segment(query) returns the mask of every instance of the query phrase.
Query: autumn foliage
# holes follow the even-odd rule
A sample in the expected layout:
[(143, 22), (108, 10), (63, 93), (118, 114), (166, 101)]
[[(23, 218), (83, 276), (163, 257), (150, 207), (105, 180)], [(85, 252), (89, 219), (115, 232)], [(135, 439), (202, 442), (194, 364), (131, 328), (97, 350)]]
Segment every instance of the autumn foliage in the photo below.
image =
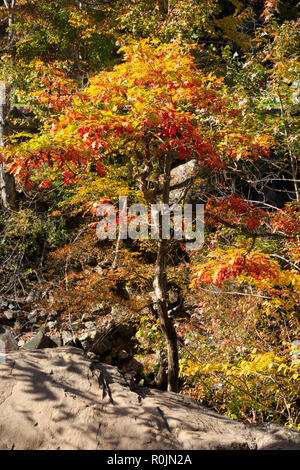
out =
[[(180, 352), (179, 365), (181, 391), (236, 419), (247, 422), (274, 421), (299, 429), (299, 362), (297, 346), (299, 339), (300, 250), (299, 245), (300, 214), (297, 127), (297, 80), (299, 69), (297, 54), (297, 20), (284, 20), (283, 3), (276, 0), (242, 2), (238, 0), (199, 2), (195, 1), (151, 2), (141, 0), (133, 2), (109, 2), (77, 8), (77, 1), (64, 4), (44, 2), (20, 2), (16, 11), (15, 55), (3, 58), (8, 77), (14, 85), (16, 99), (29, 106), (38, 121), (38, 128), (31, 131), (8, 131), (1, 149), (0, 160), (17, 180), (20, 193), (37, 206), (40, 198), (46, 207), (48, 221), (39, 224), (29, 210), (19, 209), (19, 220), (11, 213), (7, 219), (5, 236), (11, 251), (25, 246), (26, 232), (34, 247), (33, 253), (46, 258), (47, 284), (55, 277), (56, 308), (62, 311), (62, 320), (83, 315), (95, 299), (109, 307), (125, 304), (115, 294), (115, 283), (124, 279), (137, 293), (125, 306), (137, 329), (135, 345), (145, 365), (145, 378), (157, 369), (156, 353), (166, 354), (163, 336), (151, 294), (157, 245), (150, 240), (137, 241), (119, 246), (111, 241), (99, 244), (93, 231), (98, 221), (96, 208), (105, 203), (116, 204), (119, 195), (126, 195), (132, 203), (154, 204), (162, 199), (164, 170), (169, 163), (169, 171), (190, 160), (197, 161), (197, 172), (187, 184), (187, 193), (205, 205), (205, 243), (198, 251), (187, 253), (184, 244), (171, 241), (166, 254), (166, 286), (171, 291), (174, 285), (184, 298), (176, 317), (167, 298), (168, 317), (176, 330)], [(32, 60), (34, 43), (44, 51)], [(26, 247), (21, 258), (32, 261), (31, 251)], [(79, 222), (72, 240), (70, 233), (75, 218)], [(96, 267), (87, 263), (96, 252)], [(37, 241), (44, 229), (43, 248)], [(64, 41), (59, 33), (61, 23), (65, 32)], [(128, 214), (118, 213), (118, 222)], [(96, 269), (105, 257), (104, 268)], [(30, 30), (31, 21), (35, 22), (36, 29)], [(51, 18), (51, 28), (45, 28)]]

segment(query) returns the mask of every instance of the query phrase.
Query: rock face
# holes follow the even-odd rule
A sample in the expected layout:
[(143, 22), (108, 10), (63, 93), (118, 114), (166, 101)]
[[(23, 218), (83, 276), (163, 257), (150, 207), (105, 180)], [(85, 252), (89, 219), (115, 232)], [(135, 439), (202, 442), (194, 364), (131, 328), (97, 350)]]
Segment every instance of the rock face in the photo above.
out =
[(117, 450), (124, 449), (132, 450), (233, 449), (263, 449), (300, 448), (300, 433), (286, 430), (282, 428), (273, 433), (263, 428), (255, 428), (238, 423), (226, 417), (220, 416), (192, 399), (179, 395), (146, 388), (137, 388), (131, 385), (116, 367), (91, 362), (80, 349), (69, 347), (60, 348), (29, 351), (24, 350), (6, 353), (6, 362), (0, 365), (0, 449), (101, 449)]

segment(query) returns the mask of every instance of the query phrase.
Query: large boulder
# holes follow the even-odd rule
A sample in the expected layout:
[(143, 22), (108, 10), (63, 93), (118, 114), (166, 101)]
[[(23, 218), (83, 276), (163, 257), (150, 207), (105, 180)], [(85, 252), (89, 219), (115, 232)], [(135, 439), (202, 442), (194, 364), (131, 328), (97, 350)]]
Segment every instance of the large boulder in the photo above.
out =
[[(175, 167), (171, 170), (170, 178), (170, 204), (179, 203), (183, 200), (190, 203), (194, 202), (194, 203), (201, 199), (201, 195), (203, 192), (203, 180), (199, 179), (203, 168), (199, 161), (194, 159), (184, 163), (183, 163)], [(162, 185), (162, 181), (163, 183), (162, 177), (159, 178)], [(197, 185), (194, 184), (198, 178)]]
[(80, 349), (69, 347), (28, 351), (24, 350), (7, 353), (5, 364), (0, 364), (0, 449), (86, 449), (113, 450), (126, 449), (131, 450), (234, 449), (256, 449), (258, 441), (262, 443), (260, 448), (299, 448), (299, 433), (293, 432), (293, 440), (285, 434), (283, 428), (279, 436), (275, 433), (264, 439), (269, 430), (259, 429), (259, 439), (252, 428), (222, 416), (202, 406), (195, 400), (173, 393), (133, 386), (117, 368), (90, 361)]

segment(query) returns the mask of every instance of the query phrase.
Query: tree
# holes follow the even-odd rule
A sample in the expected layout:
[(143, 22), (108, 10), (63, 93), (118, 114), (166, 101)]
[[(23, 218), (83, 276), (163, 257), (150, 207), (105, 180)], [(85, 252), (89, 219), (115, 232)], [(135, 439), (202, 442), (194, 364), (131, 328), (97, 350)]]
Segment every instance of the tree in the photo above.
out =
[[(218, 79), (211, 74), (207, 76), (195, 67), (192, 57), (176, 42), (167, 45), (144, 40), (122, 49), (126, 61), (109, 72), (102, 72), (91, 79), (91, 84), (81, 93), (76, 92), (72, 99), (65, 102), (62, 113), (47, 124), (45, 132), (27, 142), (6, 150), (7, 156), (15, 155), (9, 168), (27, 186), (34, 171), (46, 165), (50, 170), (49, 177), (39, 187), (51, 186), (51, 180), (60, 173), (65, 184), (73, 183), (79, 175), (90, 170), (94, 163), (99, 174), (105, 174), (105, 161), (118, 156), (124, 164), (130, 164), (132, 177), (143, 194), (145, 200), (150, 204), (161, 202), (169, 205), (171, 168), (183, 159), (195, 158), (199, 160), (203, 175), (217, 171), (225, 165), (226, 160), (244, 158), (251, 152), (255, 155), (267, 152), (270, 144), (267, 136), (245, 135), (239, 118), (240, 114), (235, 103), (221, 92), (222, 79)], [(177, 391), (178, 357), (176, 331), (168, 315), (167, 302), (167, 275), (166, 271), (168, 240), (164, 239), (160, 230), (158, 241), (157, 256), (154, 286), (161, 327), (166, 339), (168, 354), (168, 390)]]
[[(297, 423), (297, 365), (293, 358), (293, 343), (299, 339), (299, 317), (297, 313), (299, 293), (299, 182), (297, 134), (297, 23), (291, 10), (277, 1), (180, 1), (69, 1), (16, 1), (14, 21), (8, 31), (14, 31), (10, 45), (2, 59), (3, 70), (12, 87), (14, 103), (26, 103), (39, 119), (41, 128), (36, 136), (28, 135), (28, 129), (16, 128), (1, 150), (1, 160), (27, 189), (30, 197), (43, 198), (62, 197), (56, 216), (65, 224), (67, 209), (72, 205), (85, 213), (88, 200), (94, 214), (99, 203), (129, 193), (132, 200), (149, 204), (169, 203), (171, 190), (170, 180), (183, 160), (197, 160), (197, 171), (193, 176), (199, 202), (206, 203), (206, 240), (202, 249), (192, 254), (185, 266), (171, 266), (170, 254), (175, 243), (163, 237), (161, 216), (157, 243), (155, 272), (143, 259), (143, 243), (123, 243), (117, 239), (113, 264), (100, 287), (98, 274), (84, 277), (79, 291), (66, 294), (67, 311), (77, 316), (98, 295), (113, 301), (104, 287), (115, 277), (124, 276), (129, 283), (136, 281), (135, 266), (140, 268), (144, 283), (138, 287), (147, 293), (153, 280), (156, 298), (153, 302), (160, 319), (160, 331), (155, 318), (142, 316), (140, 330), (151, 329), (150, 342), (161, 348), (163, 331), (168, 351), (168, 388), (175, 391), (177, 387), (179, 345), (181, 376), (188, 381), (200, 378), (202, 390), (198, 396), (233, 417), (245, 420), (276, 418), (289, 425)], [(190, 315), (198, 330), (189, 331), (189, 320), (172, 322), (167, 289), (172, 282), (184, 293), (189, 314), (200, 311), (198, 324)], [(90, 233), (81, 240), (77, 249), (85, 259), (94, 248)], [(97, 254), (98, 260), (106, 257), (111, 244), (102, 243)], [(24, 225), (21, 210), (8, 222), (15, 227), (15, 219)], [(131, 45), (116, 52), (114, 45), (117, 40)], [(119, 66), (88, 78), (105, 67), (121, 62)], [(194, 357), (188, 355), (185, 341), (193, 337), (190, 346)], [(64, 246), (58, 256), (63, 261), (70, 247)], [(141, 250), (135, 259), (136, 245)], [(3, 41), (6, 48), (7, 31)]]

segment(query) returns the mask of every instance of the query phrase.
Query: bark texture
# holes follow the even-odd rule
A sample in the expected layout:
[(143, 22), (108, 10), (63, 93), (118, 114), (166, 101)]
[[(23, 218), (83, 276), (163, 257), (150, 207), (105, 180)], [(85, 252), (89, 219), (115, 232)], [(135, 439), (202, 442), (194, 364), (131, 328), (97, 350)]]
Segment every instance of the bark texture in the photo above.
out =
[[(178, 353), (177, 336), (175, 328), (172, 321), (168, 315), (168, 296), (166, 266), (167, 262), (168, 248), (168, 240), (162, 238), (162, 216), (160, 213), (158, 249), (157, 255), (155, 275), (153, 284), (156, 298), (157, 308), (161, 328), (166, 340), (167, 347), (168, 367), (168, 391), (178, 392)], [(170, 156), (166, 155), (164, 161), (163, 184), (163, 203), (169, 205), (171, 160)]]
[[(13, 175), (6, 171), (7, 163), (1, 163), (0, 170), (0, 175), (1, 197), (3, 206), (7, 209), (15, 207), (16, 197), (16, 190), (15, 179)], [(8, 107), (7, 90), (5, 82), (1, 80), (0, 85), (0, 147), (4, 147), (4, 138), (8, 133), (8, 128), (6, 119), (8, 112)]]

